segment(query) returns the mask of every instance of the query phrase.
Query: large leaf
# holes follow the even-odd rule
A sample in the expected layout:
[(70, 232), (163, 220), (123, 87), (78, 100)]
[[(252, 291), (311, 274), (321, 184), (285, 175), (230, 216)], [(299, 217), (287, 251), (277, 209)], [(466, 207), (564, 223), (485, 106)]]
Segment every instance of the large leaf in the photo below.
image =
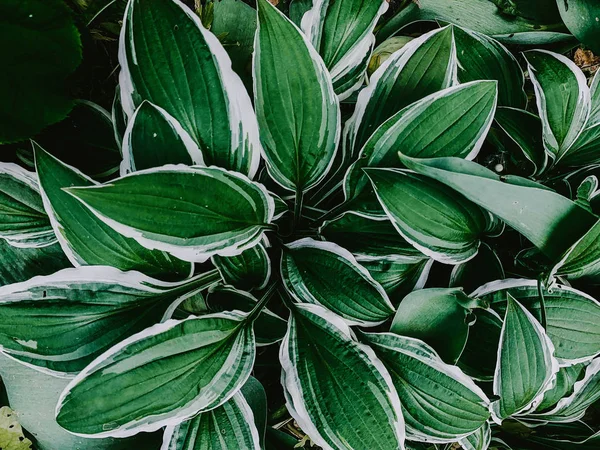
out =
[(365, 326), (372, 326), (384, 321), (394, 313), (394, 309), (383, 289), (347, 250), (333, 243), (317, 241), (307, 237), (287, 245), (283, 253), (281, 264), (282, 279), (287, 290), (297, 302), (312, 303), (324, 306), (344, 318), (351, 324), (359, 324)]
[(388, 294), (393, 305), (397, 306), (404, 297), (410, 292), (414, 290), (422, 289), (427, 281), (433, 260), (426, 259), (416, 262), (412, 259), (396, 259), (392, 261), (382, 260), (374, 260), (371, 259), (359, 261), (361, 265), (367, 269), (375, 281), (379, 283)]
[(542, 24), (519, 17), (510, 17), (499, 13), (498, 9), (491, 0), (471, 0), (467, 2), (460, 0), (419, 0), (419, 3), (410, 3), (380, 28), (377, 35), (378, 41), (383, 40), (392, 35), (405, 26), (416, 21), (427, 20), (439, 20), (456, 24), (495, 38), (506, 44), (517, 44), (536, 45), (566, 42), (572, 41), (572, 36), (567, 33), (563, 25), (559, 23), (551, 24)]
[[(299, 192), (306, 191), (321, 181), (333, 163), (340, 131), (340, 114), (338, 100), (333, 90), (331, 78), (321, 58), (300, 30), (266, 0), (258, 0), (259, 25), (255, 43), (254, 72), (255, 101), (263, 146), (269, 172), (276, 182), (287, 189)], [(282, 67), (294, 67), (281, 77)]]
[(397, 310), (390, 328), (391, 332), (400, 335), (415, 338), (423, 341), (435, 349), (445, 362), (454, 363), (460, 356), (465, 346), (469, 332), (469, 325), (467, 319), (468, 309), (477, 306), (478, 302), (468, 298), (461, 289), (453, 288), (431, 288), (413, 291), (404, 298)]
[(135, 240), (147, 248), (164, 250), (182, 259), (190, 261), (204, 261), (214, 254), (233, 256), (258, 243), (272, 220), (274, 211), (273, 199), (262, 186), (252, 182), (241, 174), (214, 167), (207, 168), (176, 165), (135, 172), (105, 185), (68, 189), (69, 193), (79, 200), (116, 231)]
[(34, 135), (50, 124), (62, 120), (72, 108), (73, 100), (67, 96), (65, 78), (75, 70), (80, 63), (82, 56), (80, 37), (69, 9), (62, 0), (4, 0), (0, 6), (0, 40), (3, 50), (3, 68), (0, 78), (0, 97), (2, 101), (0, 108), (0, 143), (12, 142), (26, 139)]
[(570, 60), (562, 55), (543, 50), (533, 50), (524, 53), (528, 66), (529, 73), (535, 89), (538, 112), (542, 120), (544, 144), (547, 151), (558, 162), (569, 150), (583, 129), (589, 117), (591, 105), (590, 91), (585, 77), (581, 70)]
[(369, 184), (368, 179), (362, 169), (366, 167), (396, 167), (401, 166), (397, 156), (399, 151), (410, 157), (423, 158), (450, 156), (472, 159), (477, 156), (493, 120), (497, 97), (497, 83), (490, 81), (477, 81), (449, 88), (430, 95), (400, 111), (381, 125), (369, 139), (359, 153), (359, 159), (349, 168), (344, 180), (344, 193), (347, 201), (354, 198)]
[(558, 364), (552, 355), (554, 348), (541, 325), (521, 304), (508, 294), (506, 312), (500, 338), (500, 345), (498, 349), (498, 360), (494, 376), (493, 391), (500, 399), (492, 403), (491, 408), (494, 420), (500, 422), (507, 418), (536, 407), (543, 398), (544, 392), (551, 387), (553, 378), (558, 370)]
[(303, 30), (322, 57), (327, 68), (331, 73), (335, 90), (341, 100), (347, 98), (363, 84), (368, 61), (375, 41), (373, 31), (379, 19), (387, 10), (389, 6), (387, 0), (375, 0), (371, 1), (357, 0), (316, 0), (309, 11), (303, 16), (302, 23)]
[(35, 174), (28, 171), (15, 164), (3, 163), (0, 166), (0, 238), (6, 239), (13, 245), (19, 247), (42, 247), (50, 245), (56, 242), (56, 238), (48, 217), (45, 211), (39, 191), (38, 182)]
[(453, 442), (466, 436), (480, 428), (490, 416), (488, 408), (489, 400), (480, 388), (458, 368), (444, 363), (432, 348), (419, 340), (390, 333), (373, 334), (361, 333), (360, 338), (372, 348), (388, 369), (399, 396), (406, 425), (407, 437), (412, 440), (443, 443)]
[(52, 275), (36, 277), (24, 282), (8, 285), (0, 288), (0, 348), (10, 355), (41, 370), (65, 374), (76, 374), (100, 354), (127, 337), (159, 322), (169, 309), (173, 309), (175, 300), (186, 298), (218, 281), (221, 277), (214, 272), (194, 278), (183, 283), (165, 283), (145, 276), (138, 272), (122, 272), (111, 267), (101, 266), (90, 266), (62, 270)]
[(539, 117), (525, 110), (506, 107), (499, 107), (494, 117), (497, 123), (510, 139), (515, 143), (527, 160), (534, 166), (531, 175), (540, 175), (546, 168), (548, 161), (548, 154), (543, 147), (542, 136), (542, 124)]
[(596, 20), (600, 17), (600, 6), (595, 0), (557, 0), (558, 8), (562, 19), (569, 30), (576, 38), (597, 54), (600, 53), (600, 21)]
[(198, 16), (178, 0), (130, 0), (125, 14), (120, 43), (119, 61), (121, 65), (120, 86), (124, 110), (130, 118), (144, 99), (162, 108), (177, 120), (201, 149), (206, 163), (241, 172), (252, 178), (258, 169), (260, 157), (260, 146), (256, 119), (250, 99), (241, 80), (231, 67), (231, 61), (225, 50), (216, 37), (203, 27)]
[(349, 156), (355, 156), (379, 126), (402, 109), (420, 99), (450, 86), (456, 78), (457, 62), (452, 27), (446, 27), (427, 33), (404, 46), (401, 51), (396, 52), (373, 74), (367, 87), (360, 92), (354, 113), (347, 123), (344, 132), (344, 153)]
[(370, 348), (352, 340), (350, 328), (336, 315), (317, 305), (301, 304), (294, 306), (288, 325), (288, 332), (281, 346), (280, 359), (283, 368), (282, 379), (286, 396), (288, 410), (301, 427), (316, 444), (326, 449), (358, 449), (383, 450), (395, 449), (404, 450), (404, 423), (399, 399), (389, 373)]
[(181, 278), (189, 275), (192, 268), (190, 264), (171, 257), (163, 252), (147, 250), (132, 239), (127, 238), (114, 231), (63, 189), (73, 186), (95, 186), (94, 182), (77, 170), (62, 163), (39, 147), (34, 146), (36, 167), (45, 209), (50, 218), (56, 235), (63, 250), (73, 265), (108, 265), (123, 270), (138, 270), (148, 275), (160, 277)]
[(350, 211), (331, 221), (325, 221), (319, 230), (319, 234), (328, 240), (337, 244), (351, 252), (359, 261), (372, 260), (402, 260), (406, 262), (410, 260), (417, 262), (427, 258), (399, 235), (389, 220), (374, 220), (359, 213)]
[(71, 266), (71, 265), (58, 243), (49, 246), (38, 248), (18, 248), (13, 246), (3, 239), (0, 239), (0, 286), (25, 281), (37, 275), (49, 275), (60, 270)]
[[(558, 284), (548, 288), (543, 288), (546, 317), (546, 332), (553, 344), (555, 349), (554, 356), (562, 363), (568, 365), (589, 360), (600, 354), (600, 331), (597, 326), (600, 321), (600, 303), (589, 295), (570, 287)], [(527, 280), (509, 279), (486, 284), (472, 294), (488, 301), (494, 309), (501, 313), (505, 311), (508, 294), (516, 299), (532, 313), (537, 320), (541, 320), (540, 292), (535, 280)]]
[(442, 184), (411, 172), (395, 169), (377, 169), (369, 168), (366, 172), (373, 185), (378, 199), (395, 228), (413, 246), (428, 256), (443, 263), (456, 264), (464, 262), (475, 256), (480, 242), (480, 236), (490, 228), (491, 216), (461, 195), (447, 189)]
[(500, 43), (486, 35), (455, 26), (453, 30), (458, 61), (458, 79), (463, 83), (476, 80), (498, 80), (498, 104), (504, 106), (525, 107), (528, 100), (523, 89), (524, 81), (523, 72), (514, 56)]
[(266, 287), (271, 275), (271, 261), (264, 245), (261, 243), (244, 251), (237, 256), (225, 257), (214, 255), (212, 261), (221, 274), (225, 283), (230, 284), (242, 290), (262, 289)]
[(123, 139), (123, 161), (121, 165), (121, 174), (171, 164), (204, 165), (203, 155), (197, 145), (189, 135), (173, 117), (163, 109), (147, 101), (143, 101), (130, 120)]
[(99, 357), (82, 371), (65, 389), (57, 405), (57, 422), (64, 428), (77, 435), (100, 437), (110, 436), (121, 437), (133, 435), (141, 431), (155, 431), (171, 423), (194, 416), (197, 412), (216, 408), (230, 399), (249, 377), (255, 358), (255, 341), (251, 324), (243, 320), (243, 316), (230, 313), (221, 313), (180, 321), (170, 320), (147, 329), (123, 341)]
[(162, 450), (193, 450), (197, 449), (216, 450), (228, 450), (232, 449), (261, 450), (259, 435), (255, 423), (252, 411), (242, 393), (238, 392), (228, 401), (219, 407), (210, 411), (202, 413), (192, 419), (173, 426), (168, 426), (164, 434)]
[(410, 169), (434, 179), (456, 190), (475, 203), (486, 209), (522, 234), (551, 259), (557, 260), (564, 252), (587, 232), (594, 224), (596, 220), (594, 216), (573, 202), (541, 185), (519, 177), (501, 177), (493, 172), (473, 162), (457, 158), (412, 159), (401, 155), (401, 159)]

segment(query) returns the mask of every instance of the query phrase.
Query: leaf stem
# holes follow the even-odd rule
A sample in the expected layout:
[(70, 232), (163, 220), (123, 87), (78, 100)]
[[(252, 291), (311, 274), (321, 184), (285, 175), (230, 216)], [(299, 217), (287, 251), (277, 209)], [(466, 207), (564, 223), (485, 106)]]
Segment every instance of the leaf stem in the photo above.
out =
[(245, 320), (249, 322), (253, 322), (264, 308), (275, 292), (277, 287), (277, 282), (273, 282), (268, 288), (256, 305), (248, 314)]
[(295, 195), (294, 216), (294, 220), (293, 222), (292, 235), (296, 229), (301, 217), (302, 212), (303, 196), (303, 192), (301, 188), (297, 186)]
[(344, 201), (330, 210), (313, 221), (313, 223), (321, 223), (326, 220), (328, 220), (334, 217), (345, 210), (349, 202), (345, 201)]
[(547, 329), (547, 325), (546, 306), (545, 299), (543, 291), (542, 276), (540, 276), (537, 281), (537, 285), (538, 289), (540, 303), (541, 319), (541, 324), (545, 331)]

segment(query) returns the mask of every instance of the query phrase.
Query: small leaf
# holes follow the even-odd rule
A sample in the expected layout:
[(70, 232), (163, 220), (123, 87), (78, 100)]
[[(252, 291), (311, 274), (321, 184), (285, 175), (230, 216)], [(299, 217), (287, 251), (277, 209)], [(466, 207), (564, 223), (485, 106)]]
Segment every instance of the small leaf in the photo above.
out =
[(524, 53), (528, 66), (529, 73), (535, 89), (538, 110), (543, 126), (543, 135), (545, 148), (556, 163), (565, 156), (583, 129), (589, 117), (591, 105), (590, 91), (585, 76), (574, 63), (562, 55), (543, 50), (532, 50)]
[(359, 0), (344, 0), (340, 1), (324, 0), (317, 0), (303, 17), (302, 22), (302, 29), (322, 57), (327, 68), (331, 73), (335, 90), (341, 100), (345, 99), (361, 87), (365, 79), (366, 63), (370, 57), (375, 39), (373, 31), (379, 19), (387, 10), (389, 6), (387, 0), (377, 0), (366, 2)]
[(480, 286), (485, 283), (506, 278), (501, 261), (495, 251), (487, 244), (482, 242), (475, 257), (465, 263), (455, 266), (454, 267), (450, 276), (449, 287), (461, 287), (467, 292), (472, 292)]
[(216, 255), (212, 257), (212, 262), (219, 271), (226, 284), (230, 284), (241, 290), (264, 289), (267, 285), (271, 275), (271, 262), (264, 245), (260, 242), (259, 244), (244, 251), (240, 254), (236, 256), (224, 257)]
[(406, 424), (407, 438), (414, 440), (427, 442), (450, 443), (467, 436), (483, 426), (490, 415), (488, 408), (489, 400), (480, 388), (458, 368), (444, 363), (432, 348), (419, 340), (388, 333), (359, 333), (360, 339), (371, 347), (389, 371), (393, 382), (398, 392)]
[[(247, 313), (251, 312), (258, 302), (256, 298), (250, 294), (227, 286), (215, 286), (210, 289), (206, 302), (209, 311), (213, 312), (236, 311)], [(254, 322), (254, 327), (257, 346), (271, 345), (282, 340), (285, 334), (287, 327), (287, 321), (264, 307)]]
[(138, 270), (148, 275), (165, 278), (183, 278), (189, 275), (192, 269), (191, 265), (159, 251), (149, 251), (133, 240), (125, 237), (114, 231), (74, 198), (62, 189), (74, 186), (94, 186), (95, 182), (77, 170), (64, 164), (38, 146), (34, 144), (36, 168), (45, 209), (50, 218), (56, 235), (63, 250), (73, 265), (108, 265), (123, 270)]
[(130, 120), (123, 139), (123, 161), (121, 165), (121, 174), (171, 164), (204, 165), (202, 153), (189, 135), (173, 117), (163, 109), (147, 101), (143, 101)]
[[(255, 102), (262, 141), (269, 173), (278, 184), (289, 190), (303, 192), (318, 184), (325, 176), (333, 163), (341, 126), (338, 100), (333, 90), (331, 78), (321, 58), (299, 29), (266, 0), (258, 0), (258, 30), (255, 43), (254, 66)], [(294, 67), (281, 77), (282, 67)]]
[(451, 288), (447, 289), (439, 288), (428, 288), (414, 291), (405, 297), (398, 308), (390, 329), (392, 333), (421, 340), (434, 348), (444, 361), (454, 363), (460, 356), (465, 346), (469, 332), (469, 327), (467, 319), (468, 309), (476, 305), (461, 289)]
[(552, 355), (554, 348), (550, 340), (537, 320), (518, 302), (508, 293), (507, 298), (507, 307), (500, 339), (500, 345), (498, 349), (498, 360), (494, 377), (493, 389), (495, 394), (501, 396), (499, 400), (492, 403), (491, 408), (494, 420), (498, 422), (536, 407), (543, 397), (544, 392), (550, 388), (553, 378), (558, 370), (558, 364)]
[(299, 304), (294, 306), (288, 325), (288, 332), (281, 346), (280, 359), (283, 369), (282, 378), (288, 411), (314, 443), (324, 448), (331, 448), (383, 450), (395, 449), (404, 450), (404, 423), (399, 399), (389, 374), (381, 362), (370, 348), (351, 339), (349, 327), (338, 317), (320, 306), (307, 304)]
[(467, 261), (476, 255), (482, 234), (491, 228), (491, 217), (484, 211), (461, 195), (448, 190), (441, 183), (413, 173), (397, 169), (376, 169), (370, 168), (365, 171), (372, 183), (378, 199), (395, 228), (406, 240), (423, 253), (437, 261), (448, 264), (457, 264)]
[(261, 449), (259, 437), (252, 412), (242, 393), (238, 392), (229, 400), (217, 408), (210, 411), (201, 413), (197, 416), (174, 426), (167, 426), (163, 439), (163, 450), (183, 450), (200, 448), (215, 449), (232, 449), (257, 450)]
[(274, 207), (273, 200), (262, 186), (252, 182), (246, 176), (214, 167), (206, 168), (177, 165), (135, 172), (105, 185), (68, 189), (69, 193), (79, 200), (103, 221), (116, 231), (135, 240), (147, 248), (164, 250), (184, 260), (193, 261), (204, 261), (213, 255), (233, 256), (258, 243), (273, 217)]
[(0, 447), (4, 450), (30, 450), (33, 444), (30, 440), (25, 438), (21, 426), (17, 420), (17, 414), (7, 406), (0, 408)]
[(0, 163), (0, 238), (6, 239), (12, 245), (23, 248), (42, 247), (54, 244), (56, 240), (50, 221), (45, 211), (39, 189), (36, 175), (15, 164), (7, 163)]
[(281, 273), (284, 286), (296, 301), (304, 303), (311, 303), (324, 306), (344, 318), (351, 324), (359, 324), (363, 326), (373, 326), (384, 321), (393, 314), (394, 309), (382, 287), (375, 282), (367, 270), (363, 268), (349, 252), (333, 243), (321, 242), (306, 238), (288, 244), (284, 250), (281, 263)]
[(361, 150), (359, 158), (349, 169), (344, 180), (344, 193), (347, 201), (354, 198), (370, 183), (362, 169), (366, 167), (400, 167), (400, 162), (397, 157), (398, 152), (410, 157), (425, 158), (452, 156), (469, 159), (476, 157), (492, 122), (496, 106), (497, 92), (497, 83), (490, 81), (477, 81), (446, 89), (426, 97), (401, 110), (378, 128), (369, 139)]
[(393, 305), (396, 306), (405, 295), (414, 290), (422, 289), (428, 279), (429, 273), (433, 260), (429, 259), (425, 259), (418, 262), (411, 260), (395, 260), (391, 261), (381, 260), (367, 260), (359, 261), (361, 265), (367, 269), (375, 281), (379, 283), (389, 295)]
[(556, 260), (572, 245), (588, 231), (596, 221), (595, 217), (573, 202), (541, 185), (519, 177), (502, 177), (476, 163), (456, 158), (413, 159), (400, 155), (401, 159), (405, 165), (416, 172), (432, 178), (454, 189), (462, 194), (468, 199), (486, 209), (526, 237), (549, 258)]
[(57, 411), (57, 422), (71, 433), (86, 437), (127, 437), (142, 431), (155, 431), (171, 423), (194, 416), (199, 411), (213, 409), (221, 405), (234, 395), (248, 378), (254, 362), (255, 352), (254, 334), (251, 325), (243, 321), (244, 317), (226, 312), (178, 321), (172, 320), (149, 328), (123, 341), (102, 355), (80, 373), (66, 388), (58, 402)]
[(545, 392), (542, 402), (536, 407), (536, 412), (541, 412), (555, 405), (563, 398), (568, 396), (573, 393), (573, 388), (585, 366), (582, 364), (577, 364), (572, 366), (561, 367), (556, 375), (556, 379), (552, 388)]
[(485, 423), (483, 426), (474, 433), (460, 440), (460, 444), (464, 450), (486, 450), (490, 447), (491, 441), (491, 429), (489, 423)]
[(0, 288), (0, 348), (13, 357), (43, 371), (60, 374), (76, 374), (99, 355), (124, 339), (160, 321), (177, 299), (182, 300), (220, 280), (215, 272), (179, 283), (165, 283), (145, 276), (138, 272), (122, 272), (111, 267), (101, 266), (90, 266), (63, 270), (48, 276), (35, 277), (25, 282), (8, 285)]
[(600, 54), (600, 21), (596, 20), (600, 17), (600, 5), (593, 0), (579, 0), (577, 1), (557, 1), (558, 8), (562, 19), (569, 30), (577, 39), (596, 54)]
[(593, 279), (600, 274), (600, 243), (599, 239), (600, 233), (600, 221), (598, 221), (584, 235), (567, 250), (552, 270), (553, 275), (563, 276), (568, 279), (575, 279), (584, 278)]
[(256, 119), (250, 99), (241, 80), (231, 67), (231, 60), (218, 39), (203, 26), (198, 16), (178, 0), (132, 0), (128, 4), (122, 26), (119, 60), (121, 66), (120, 85), (123, 108), (130, 119), (145, 99), (163, 109), (180, 123), (200, 149), (207, 164), (241, 172), (252, 178), (257, 171), (260, 159), (260, 146)]
[[(569, 365), (590, 360), (600, 354), (600, 331), (597, 325), (600, 321), (600, 303), (589, 295), (570, 287), (557, 284), (549, 288), (544, 288), (543, 291), (546, 314), (546, 332), (553, 344), (555, 351), (554, 355), (563, 365)], [(536, 280), (525, 280), (509, 279), (486, 284), (472, 294), (490, 303), (493, 309), (501, 313), (505, 311), (507, 299), (509, 295), (518, 300), (537, 320), (541, 320), (540, 299)]]

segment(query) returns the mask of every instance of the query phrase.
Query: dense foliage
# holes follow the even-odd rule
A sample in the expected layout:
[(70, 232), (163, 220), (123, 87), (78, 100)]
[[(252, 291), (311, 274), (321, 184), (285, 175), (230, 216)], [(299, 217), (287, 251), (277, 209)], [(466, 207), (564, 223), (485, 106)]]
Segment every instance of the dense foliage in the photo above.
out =
[[(0, 137), (12, 162), (0, 163), (0, 367), (12, 407), (18, 410), (11, 382), (21, 380), (20, 389), (40, 389), (39, 409), (53, 409), (38, 437), (35, 421), (21, 420), (39, 449), (150, 448), (168, 450), (215, 449), (290, 449), (298, 446), (356, 450), (505, 449), (596, 449), (600, 443), (600, 303), (596, 299), (600, 277), (600, 72), (589, 79), (567, 54), (580, 40), (592, 50), (598, 48), (600, 7), (588, 1), (421, 0), (417, 2), (326, 0), (283, 2), (226, 0), (188, 5), (176, 0), (135, 0), (98, 3), (79, 1), (75, 8), (89, 26), (108, 13), (123, 19), (102, 21), (94, 33), (118, 41), (119, 76), (111, 112), (88, 100), (72, 100), (64, 88), (81, 58), (81, 46), (72, 17), (61, 0), (8, 1), (0, 7), (0, 22), (6, 22), (19, 82), (3, 85), (19, 105), (3, 111)], [(0, 409), (0, 449), (25, 449), (31, 445), (15, 422), (11, 409)], [(48, 32), (47, 49), (35, 42)]]

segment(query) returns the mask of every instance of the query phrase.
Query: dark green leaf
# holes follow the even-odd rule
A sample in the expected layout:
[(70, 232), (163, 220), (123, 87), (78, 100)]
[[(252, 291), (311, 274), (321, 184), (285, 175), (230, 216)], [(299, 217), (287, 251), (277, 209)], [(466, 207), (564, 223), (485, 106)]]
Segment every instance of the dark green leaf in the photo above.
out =
[(265, 247), (261, 242), (259, 244), (244, 251), (240, 254), (236, 256), (224, 257), (216, 255), (212, 257), (212, 262), (221, 274), (225, 283), (230, 284), (242, 290), (262, 289), (266, 287), (271, 275), (271, 263)]
[(600, 16), (600, 6), (595, 0), (557, 0), (557, 4), (560, 12), (560, 16), (571, 33), (580, 41), (597, 54), (600, 53), (600, 21), (598, 20)]

